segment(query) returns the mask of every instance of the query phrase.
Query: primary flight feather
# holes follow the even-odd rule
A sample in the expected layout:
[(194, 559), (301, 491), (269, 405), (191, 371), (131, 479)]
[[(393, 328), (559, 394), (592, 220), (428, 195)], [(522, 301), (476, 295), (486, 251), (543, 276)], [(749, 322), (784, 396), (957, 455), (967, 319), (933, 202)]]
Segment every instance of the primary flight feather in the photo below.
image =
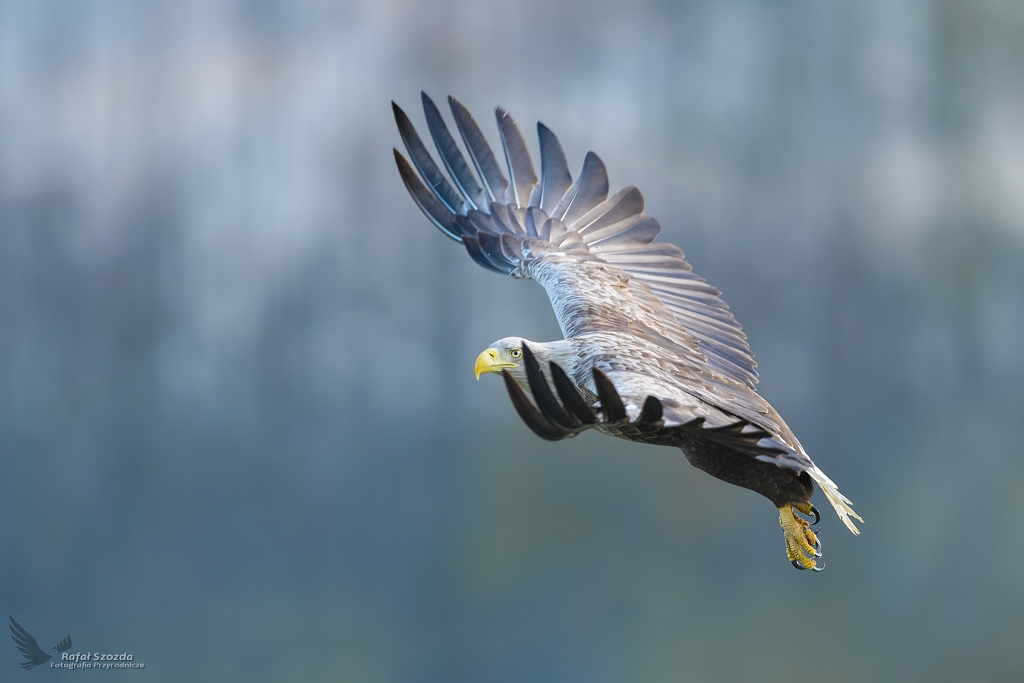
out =
[(693, 273), (678, 246), (653, 241), (660, 231), (658, 220), (644, 213), (644, 199), (637, 187), (627, 187), (610, 196), (607, 172), (601, 158), (589, 151), (574, 182), (557, 137), (538, 122), (542, 174), (538, 178), (527, 145), (511, 116), (499, 107), (495, 111), (508, 177), (467, 108), (453, 98), (447, 98), (468, 162), (434, 102), (423, 92), (422, 101), (429, 131), (448, 178), (436, 163), (403, 110), (392, 102), (396, 123), (412, 164), (396, 149), (395, 160), (406, 188), (429, 219), (447, 236), (461, 243), (474, 261), (489, 270), (539, 282), (547, 292), (565, 339), (546, 343), (507, 337), (494, 343), (477, 358), (475, 374), (501, 373), (514, 407), (527, 425), (542, 438), (558, 441), (590, 428), (628, 440), (679, 447), (690, 463), (717, 478), (765, 495), (778, 509), (788, 558), (796, 568), (820, 571), (821, 544), (800, 512), (820, 518), (810, 501), (817, 483), (846, 526), (857, 535), (852, 518), (863, 522), (833, 482), (813, 463), (780, 415), (756, 391), (756, 366), (744, 333), (715, 288)]

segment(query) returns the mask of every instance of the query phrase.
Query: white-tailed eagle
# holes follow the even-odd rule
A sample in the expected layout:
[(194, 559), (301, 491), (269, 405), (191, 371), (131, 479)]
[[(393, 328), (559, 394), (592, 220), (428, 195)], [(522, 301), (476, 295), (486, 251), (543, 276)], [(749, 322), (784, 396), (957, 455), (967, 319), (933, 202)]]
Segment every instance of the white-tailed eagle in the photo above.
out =
[(519, 416), (539, 437), (557, 441), (591, 428), (626, 440), (678, 447), (692, 465), (724, 481), (763, 494), (778, 508), (788, 558), (796, 568), (820, 571), (821, 544), (808, 522), (796, 512), (821, 518), (811, 499), (817, 483), (846, 526), (857, 535), (852, 518), (862, 521), (832, 481), (815, 465), (779, 414), (756, 391), (756, 365), (744, 333), (715, 288), (694, 273), (677, 246), (653, 241), (660, 231), (659, 221), (643, 212), (645, 202), (637, 187), (627, 187), (610, 196), (606, 167), (594, 152), (588, 153), (574, 183), (558, 140), (545, 125), (537, 123), (542, 171), (538, 180), (526, 143), (512, 118), (500, 107), (495, 110), (508, 179), (469, 111), (453, 97), (448, 100), (457, 129), (468, 154), (468, 164), (434, 102), (423, 92), (422, 101), (429, 130), (448, 178), (434, 161), (403, 110), (393, 103), (397, 125), (413, 165), (396, 149), (395, 157), (402, 180), (419, 207), (444, 234), (463, 245), (471, 258), (488, 270), (540, 283), (547, 292), (565, 339), (544, 343), (515, 338), (500, 339), (476, 358), (476, 373), (500, 373)]

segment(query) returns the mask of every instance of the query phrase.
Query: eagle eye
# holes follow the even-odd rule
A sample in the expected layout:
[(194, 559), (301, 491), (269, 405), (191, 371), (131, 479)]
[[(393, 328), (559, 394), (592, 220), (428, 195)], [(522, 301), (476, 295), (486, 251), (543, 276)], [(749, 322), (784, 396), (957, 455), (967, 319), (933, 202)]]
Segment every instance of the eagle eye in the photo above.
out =
[(514, 359), (518, 359), (521, 357), (522, 353), (521, 349), (515, 348), (517, 349), (512, 349), (510, 352), (510, 356)]

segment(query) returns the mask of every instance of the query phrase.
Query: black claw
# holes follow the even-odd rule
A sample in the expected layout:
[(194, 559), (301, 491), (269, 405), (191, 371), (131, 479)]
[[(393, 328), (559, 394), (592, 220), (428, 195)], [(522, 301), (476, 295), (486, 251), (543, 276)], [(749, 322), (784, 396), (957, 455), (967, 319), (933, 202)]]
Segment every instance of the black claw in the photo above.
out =
[(627, 413), (620, 397), (611, 380), (597, 368), (593, 368), (592, 373), (600, 400), (605, 423), (613, 423), (627, 420)]
[(801, 571), (806, 569), (806, 567), (798, 561), (796, 560), (792, 560), (791, 563), (794, 567)]
[(502, 375), (510, 398), (519, 416), (534, 433), (547, 440), (554, 441), (563, 439), (570, 434), (569, 430), (557, 426), (548, 421), (532, 403), (507, 370), (503, 370)]
[(822, 564), (812, 567), (812, 571), (819, 572), (823, 571), (825, 567), (824, 563), (820, 563)]
[(523, 359), (529, 385), (538, 409), (545, 418), (554, 425), (566, 429), (571, 429), (579, 425), (579, 421), (569, 414), (555, 398), (547, 381), (543, 375), (535, 356), (524, 342), (522, 348)]
[(820, 521), (820, 514), (817, 508), (813, 504), (811, 507), (811, 512), (814, 516), (814, 520), (811, 524), (818, 524)]
[(549, 366), (553, 383), (558, 394), (565, 408), (571, 413), (583, 424), (594, 424), (598, 421), (595, 415), (561, 367), (552, 361)]
[(822, 556), (821, 549), (821, 545), (820, 540), (816, 540), (814, 546), (813, 545), (815, 552), (815, 557), (820, 557)]

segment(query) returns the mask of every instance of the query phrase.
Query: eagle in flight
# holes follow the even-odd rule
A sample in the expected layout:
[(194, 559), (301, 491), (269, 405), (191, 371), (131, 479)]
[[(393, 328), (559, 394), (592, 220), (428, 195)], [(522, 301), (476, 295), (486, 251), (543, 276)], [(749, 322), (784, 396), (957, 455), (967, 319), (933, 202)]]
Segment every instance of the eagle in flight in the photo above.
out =
[(788, 559), (796, 569), (820, 571), (821, 543), (805, 516), (821, 519), (811, 500), (817, 484), (851, 533), (859, 533), (852, 519), (862, 520), (836, 486), (811, 459), (777, 411), (756, 392), (756, 365), (744, 333), (717, 290), (692, 271), (678, 246), (653, 241), (660, 231), (658, 220), (644, 213), (644, 200), (638, 188), (629, 186), (610, 196), (606, 166), (594, 152), (587, 152), (580, 175), (573, 181), (560, 142), (544, 124), (538, 123), (541, 174), (539, 180), (525, 141), (512, 117), (499, 106), (495, 111), (508, 177), (467, 109), (451, 96), (447, 101), (470, 162), (463, 155), (435, 103), (422, 92), (426, 123), (450, 182), (434, 160), (403, 110), (392, 102), (399, 131), (412, 164), (395, 148), (395, 159), (406, 188), (424, 213), (444, 234), (463, 245), (472, 260), (488, 270), (538, 282), (547, 292), (565, 339), (544, 343), (512, 337), (496, 341), (476, 359), (475, 374), (500, 373), (515, 409), (530, 429), (543, 439), (560, 440), (590, 429), (631, 441), (678, 447), (692, 465), (723, 481), (761, 493), (778, 509)]

